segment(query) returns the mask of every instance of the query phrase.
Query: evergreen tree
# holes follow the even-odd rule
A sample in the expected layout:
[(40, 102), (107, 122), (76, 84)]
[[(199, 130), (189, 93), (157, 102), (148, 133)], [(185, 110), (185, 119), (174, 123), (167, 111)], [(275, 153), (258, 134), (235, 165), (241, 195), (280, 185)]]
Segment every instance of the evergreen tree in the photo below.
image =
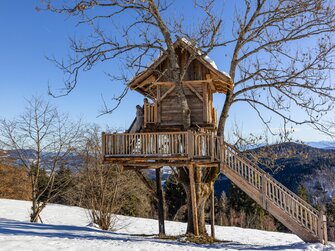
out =
[(35, 180), (37, 176), (37, 186), (36, 184), (37, 193), (41, 196), (39, 196), (37, 201), (40, 202), (45, 202), (48, 197), (49, 190), (48, 188), (49, 186), (48, 185), (49, 177), (46, 172), (45, 169), (41, 168), (42, 169), (37, 170), (36, 166), (32, 165), (31, 166), (31, 170), (30, 168), (29, 176), (34, 178)]
[(55, 178), (54, 190), (57, 191), (57, 194), (53, 200), (54, 203), (64, 204), (71, 205), (72, 203), (73, 198), (70, 197), (72, 196), (68, 196), (68, 192), (70, 192), (70, 190), (74, 188), (75, 184), (75, 183), (72, 171), (68, 168), (67, 168), (63, 165), (62, 164), (56, 173)]
[(327, 223), (328, 230), (327, 228), (328, 236), (329, 241), (335, 241), (335, 195), (332, 199), (332, 201), (326, 204), (326, 209)]
[(253, 228), (275, 231), (279, 227), (281, 227), (281, 224), (278, 224), (275, 219), (271, 216), (260, 206), (245, 193), (243, 191), (233, 184), (229, 190), (227, 194), (228, 210), (227, 215), (235, 218), (234, 221), (231, 220), (230, 224), (238, 224), (239, 226)]
[(306, 187), (302, 184), (300, 184), (298, 188), (298, 193), (299, 197), (303, 199), (304, 200), (309, 203), (310, 202)]
[(186, 196), (185, 191), (181, 184), (177, 182), (177, 178), (172, 173), (166, 181), (165, 186), (165, 197), (167, 208), (167, 213), (168, 219), (172, 220), (177, 212), (182, 206), (186, 204)]

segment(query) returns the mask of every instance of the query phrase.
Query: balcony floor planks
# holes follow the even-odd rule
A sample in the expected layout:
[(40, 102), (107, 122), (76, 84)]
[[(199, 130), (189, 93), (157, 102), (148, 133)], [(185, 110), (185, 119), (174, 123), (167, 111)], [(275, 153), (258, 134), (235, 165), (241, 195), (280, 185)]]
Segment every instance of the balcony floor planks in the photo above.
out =
[(167, 157), (157, 156), (135, 156), (131, 157), (127, 156), (110, 156), (112, 157), (105, 156), (104, 161), (105, 164), (118, 164), (127, 167), (127, 169), (132, 168), (148, 169), (152, 168), (156, 168), (164, 166), (168, 166), (181, 167), (186, 166), (191, 163), (195, 164), (200, 167), (211, 167), (216, 166), (220, 164), (220, 160), (211, 160), (211, 158), (193, 158), (191, 159), (185, 156), (171, 156)]

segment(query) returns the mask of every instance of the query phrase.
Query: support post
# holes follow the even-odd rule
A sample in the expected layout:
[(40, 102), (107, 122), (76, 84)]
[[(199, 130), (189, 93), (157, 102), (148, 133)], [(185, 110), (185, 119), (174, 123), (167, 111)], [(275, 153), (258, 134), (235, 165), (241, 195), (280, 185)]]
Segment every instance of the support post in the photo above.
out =
[(318, 225), (319, 239), (322, 244), (326, 245), (328, 242), (327, 229), (327, 225), (326, 214), (325, 216), (321, 210), (318, 221)]
[(210, 209), (211, 223), (211, 236), (214, 240), (215, 238), (215, 201), (214, 186), (214, 182), (212, 182), (211, 187), (211, 205)]
[(161, 85), (158, 84), (156, 88), (157, 88), (157, 123), (161, 123)]
[(268, 210), (267, 205), (267, 183), (266, 178), (267, 180), (266, 174), (262, 174), (261, 178), (262, 178), (261, 194), (261, 199), (263, 208), (266, 210)]
[(193, 223), (194, 235), (197, 236), (199, 235), (199, 229), (197, 211), (197, 204), (196, 193), (194, 177), (194, 167), (191, 163), (188, 167), (189, 171), (190, 189), (191, 200), (192, 208)]
[(143, 116), (144, 117), (143, 122), (143, 127), (145, 128), (147, 127), (147, 123), (149, 119), (148, 118), (149, 109), (148, 105), (148, 101), (145, 97), (144, 101), (143, 112), (144, 113)]
[(157, 168), (156, 171), (156, 185), (157, 189), (158, 205), (158, 215), (159, 231), (159, 235), (160, 237), (165, 236), (165, 225), (164, 220), (165, 216), (164, 209), (164, 202), (163, 191), (161, 183), (161, 168)]
[(213, 131), (211, 134), (211, 141), (210, 139), (211, 145), (211, 161), (214, 162), (215, 158), (215, 152), (214, 154), (215, 150), (215, 135)]
[(193, 132), (190, 130), (188, 130), (187, 133), (187, 141), (188, 157), (189, 159), (193, 159), (194, 155), (194, 143)]

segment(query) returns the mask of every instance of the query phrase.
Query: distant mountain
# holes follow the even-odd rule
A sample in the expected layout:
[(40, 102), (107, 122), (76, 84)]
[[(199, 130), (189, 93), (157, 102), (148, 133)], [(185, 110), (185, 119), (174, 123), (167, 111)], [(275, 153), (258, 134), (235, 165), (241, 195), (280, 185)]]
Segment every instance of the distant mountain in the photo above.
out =
[[(0, 150), (0, 163), (7, 164), (13, 166), (22, 166), (22, 162), (20, 158), (20, 154), (24, 158), (26, 163), (34, 164), (37, 158), (37, 151), (30, 149), (24, 149), (19, 152), (12, 150)], [(62, 165), (68, 168), (73, 171), (77, 171), (83, 163), (83, 159), (79, 155), (75, 153), (69, 153), (63, 160), (59, 162), (59, 166)], [(51, 165), (53, 160), (55, 156), (55, 153), (49, 152), (43, 152), (41, 155), (42, 168), (43, 166), (46, 168)]]
[(335, 151), (335, 142), (333, 141), (317, 141), (315, 142), (306, 142), (307, 145), (315, 148), (324, 149), (334, 149)]
[[(331, 149), (324, 149), (316, 148), (306, 145), (294, 143), (282, 143), (273, 145), (261, 147), (245, 152), (246, 155), (252, 155), (257, 156), (259, 165), (263, 169), (284, 185), (294, 192), (297, 193), (300, 184), (304, 185), (314, 204), (318, 202), (322, 204), (335, 196), (335, 150)], [(221, 177), (215, 186), (217, 195), (221, 194), (222, 190), (227, 191), (230, 182), (226, 179)]]
[[(335, 150), (331, 149), (322, 149), (294, 143), (285, 143), (276, 145), (268, 147), (261, 148), (253, 150), (256, 154), (261, 155), (260, 161), (262, 164), (260, 165), (263, 169), (271, 174), (279, 181), (293, 191), (297, 193), (299, 185), (302, 184), (306, 187), (314, 203), (318, 202), (322, 203), (335, 195)], [(267, 162), (269, 167), (264, 166)]]

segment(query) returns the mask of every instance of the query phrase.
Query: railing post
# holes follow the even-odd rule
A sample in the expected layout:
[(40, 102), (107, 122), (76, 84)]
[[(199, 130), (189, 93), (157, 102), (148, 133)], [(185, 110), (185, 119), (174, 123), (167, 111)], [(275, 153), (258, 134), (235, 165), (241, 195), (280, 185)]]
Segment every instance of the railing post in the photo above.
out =
[(146, 128), (148, 120), (148, 111), (149, 111), (148, 107), (149, 109), (148, 105), (148, 101), (145, 97), (144, 102), (144, 107), (143, 111), (144, 109), (144, 115), (143, 113), (144, 117), (144, 120), (143, 127)]
[(190, 130), (188, 130), (187, 133), (187, 146), (188, 152), (188, 156), (191, 160), (194, 156), (194, 141), (193, 132)]
[(267, 185), (266, 178), (267, 180), (266, 174), (263, 173), (261, 176), (262, 178), (262, 182), (261, 197), (262, 205), (265, 210), (267, 210)]
[(327, 225), (326, 214), (325, 216), (321, 210), (318, 219), (318, 236), (321, 243), (325, 245), (328, 243), (327, 232)]
[(154, 110), (153, 108), (154, 116), (153, 114), (154, 118), (154, 124), (157, 124), (158, 120), (157, 111), (158, 111), (157, 106), (157, 101), (154, 101)]
[(220, 164), (220, 168), (223, 173), (224, 169), (223, 171), (224, 168), (225, 162), (226, 161), (225, 156), (225, 145), (223, 136), (220, 136), (219, 141), (220, 141), (219, 144), (220, 148), (219, 152)]

